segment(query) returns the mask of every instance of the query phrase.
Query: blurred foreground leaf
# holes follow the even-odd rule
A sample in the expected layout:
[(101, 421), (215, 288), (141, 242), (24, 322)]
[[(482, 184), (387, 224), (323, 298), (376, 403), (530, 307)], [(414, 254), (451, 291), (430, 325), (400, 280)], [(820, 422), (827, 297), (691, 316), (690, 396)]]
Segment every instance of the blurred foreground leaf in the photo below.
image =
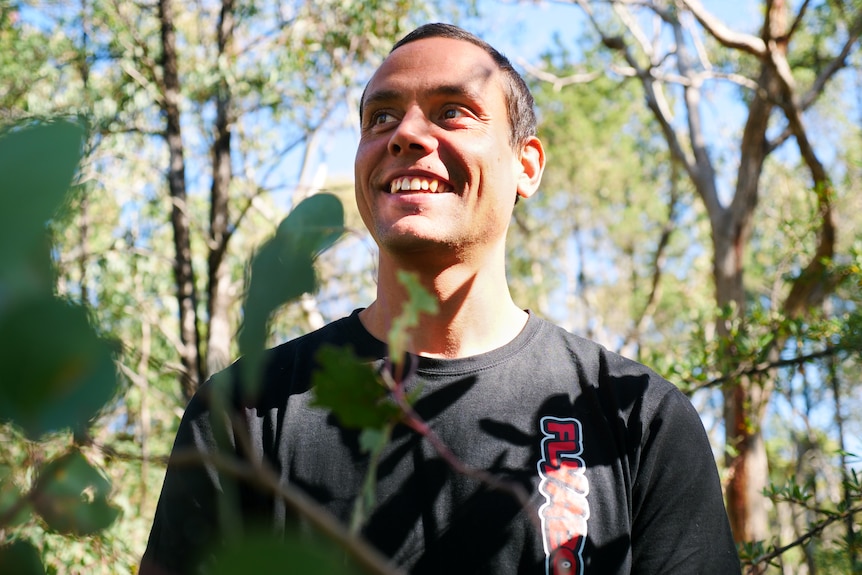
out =
[(42, 469), (35, 488), (36, 494), (33, 504), (36, 510), (53, 531), (78, 535), (87, 535), (95, 533), (108, 527), (119, 515), (118, 509), (110, 504), (107, 498), (111, 488), (109, 481), (97, 469), (92, 466), (80, 452), (74, 451), (52, 461)]
[(408, 297), (400, 314), (393, 322), (388, 335), (390, 361), (395, 365), (400, 365), (408, 349), (409, 337), (409, 330), (418, 326), (421, 313), (436, 314), (438, 310), (437, 300), (422, 286), (415, 274), (399, 270), (398, 275), (398, 281), (407, 289)]
[(355, 534), (360, 533), (361, 527), (375, 505), (377, 497), (377, 481), (379, 462), (383, 452), (390, 439), (394, 422), (380, 429), (364, 428), (360, 434), (359, 442), (362, 451), (369, 454), (369, 464), (360, 495), (356, 498), (350, 524), (350, 533)]
[[(7, 527), (18, 525), (27, 521), (29, 517), (30, 511), (29, 505), (24, 502), (24, 496), (12, 480), (12, 469), (4, 465), (0, 465), (0, 529)], [(0, 573), (5, 572), (0, 568)]]
[(314, 393), (313, 405), (331, 410), (345, 427), (380, 429), (397, 419), (400, 413), (398, 408), (389, 398), (389, 391), (370, 364), (361, 362), (350, 349), (325, 346), (319, 350), (316, 358), (320, 368), (314, 372), (312, 382)]
[(259, 372), (259, 360), (265, 346), (270, 315), (281, 306), (317, 289), (317, 280), (314, 263), (318, 255), (333, 245), (344, 233), (344, 219), (343, 206), (338, 198), (330, 194), (315, 194), (298, 204), (278, 227), (275, 237), (265, 243), (254, 257), (251, 264), (251, 278), (243, 306), (244, 324), (239, 336), (240, 353), (245, 357), (243, 380), (246, 386), (256, 386)]
[(325, 575), (347, 575), (361, 573), (348, 563), (342, 552), (337, 551), (333, 545), (326, 545), (302, 536), (286, 534), (283, 541), (272, 536), (264, 535), (250, 536), (238, 542), (228, 544), (220, 548), (215, 555), (213, 566), (204, 572), (208, 575), (234, 575), (240, 573), (253, 573), (257, 575), (278, 575), (286, 573)]
[(27, 301), (0, 315), (0, 420), (10, 421), (20, 426), (29, 437), (36, 439), (43, 434), (68, 428), (83, 429), (113, 395), (118, 387), (111, 346), (97, 335), (89, 323), (86, 311), (82, 308), (54, 298), (41, 298)]
[(382, 452), (389, 440), (393, 427), (401, 418), (401, 411), (390, 396), (390, 391), (370, 363), (360, 361), (349, 348), (323, 346), (318, 353), (316, 359), (320, 367), (313, 373), (312, 386), (314, 397), (312, 404), (330, 410), (345, 427), (362, 429), (359, 438), (361, 450), (369, 455), (368, 466), (360, 495), (356, 498), (349, 528), (351, 534), (357, 534), (376, 501), (377, 469)]
[(46, 572), (41, 562), (40, 555), (38, 549), (28, 541), (17, 540), (8, 544), (0, 545), (0, 573), (13, 575), (45, 575)]
[(63, 202), (82, 154), (85, 129), (81, 123), (69, 121), (52, 121), (8, 127), (0, 134), (0, 203), (3, 207), (0, 211), (0, 279), (8, 277), (7, 271), (18, 266), (23, 257), (31, 253), (45, 231), (45, 225)]

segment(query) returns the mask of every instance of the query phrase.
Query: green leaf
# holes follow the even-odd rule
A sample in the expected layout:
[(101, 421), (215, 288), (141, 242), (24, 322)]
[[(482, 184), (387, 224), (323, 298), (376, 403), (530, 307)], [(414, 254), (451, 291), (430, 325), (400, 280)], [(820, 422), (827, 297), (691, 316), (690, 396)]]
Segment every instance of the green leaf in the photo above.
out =
[[(0, 466), (0, 529), (21, 524), (27, 521), (30, 510), (24, 496), (12, 480), (12, 471), (9, 466)], [(18, 505), (17, 511), (13, 513), (12, 510)]]
[(203, 571), (208, 575), (234, 575), (238, 573), (253, 573), (261, 575), (287, 573), (312, 573), (320, 575), (329, 575), (356, 574), (360, 572), (348, 563), (345, 556), (330, 543), (325, 544), (304, 534), (288, 532), (281, 540), (269, 534), (250, 534), (242, 540), (228, 543), (220, 548), (215, 554), (209, 567)]
[(0, 133), (0, 171), (3, 181), (0, 187), (0, 205), (4, 206), (0, 213), (0, 278), (8, 277), (8, 271), (20, 265), (22, 255), (30, 253), (45, 231), (45, 225), (63, 202), (82, 154), (85, 127), (79, 122), (69, 121), (52, 121), (13, 126)]
[(360, 494), (355, 501), (350, 524), (350, 533), (355, 534), (359, 533), (362, 525), (376, 502), (377, 478), (380, 458), (384, 449), (389, 442), (391, 435), (393, 422), (382, 428), (366, 428), (361, 431), (359, 441), (362, 451), (369, 454), (369, 461), (367, 470)]
[(77, 430), (85, 427), (117, 390), (117, 378), (112, 347), (95, 333), (83, 308), (54, 298), (46, 297), (31, 300), (16, 306), (0, 317), (0, 420), (10, 421), (20, 426), (29, 437), (35, 439), (46, 433), (69, 428)]
[(389, 427), (379, 429), (377, 428), (369, 428), (363, 429), (360, 435), (359, 442), (361, 450), (365, 453), (375, 454), (380, 453), (389, 441), (390, 433)]
[(360, 428), (381, 428), (399, 418), (400, 410), (389, 398), (389, 391), (370, 364), (361, 362), (349, 349), (326, 346), (319, 351), (316, 359), (321, 368), (313, 374), (314, 405), (331, 410), (345, 427)]
[(421, 285), (416, 274), (399, 270), (398, 279), (407, 290), (408, 294), (408, 300), (401, 313), (393, 322), (388, 335), (390, 359), (394, 365), (401, 363), (408, 348), (409, 330), (419, 325), (420, 313), (436, 314), (438, 310), (437, 300)]
[(243, 306), (244, 324), (239, 336), (240, 353), (245, 357), (243, 380), (246, 386), (256, 385), (260, 358), (265, 346), (270, 316), (279, 307), (317, 289), (317, 279), (313, 263), (318, 255), (333, 245), (344, 232), (344, 212), (340, 200), (331, 194), (315, 194), (297, 205), (279, 226), (275, 237), (264, 244), (252, 260), (251, 269), (251, 279)]
[(63, 533), (79, 535), (90, 535), (107, 528), (119, 516), (119, 510), (107, 500), (111, 489), (110, 482), (77, 451), (73, 451), (50, 462), (41, 471), (35, 487), (34, 508), (52, 530)]
[(7, 544), (0, 546), (0, 573), (20, 575), (45, 575), (46, 572), (42, 563), (38, 549), (29, 541), (17, 540)]

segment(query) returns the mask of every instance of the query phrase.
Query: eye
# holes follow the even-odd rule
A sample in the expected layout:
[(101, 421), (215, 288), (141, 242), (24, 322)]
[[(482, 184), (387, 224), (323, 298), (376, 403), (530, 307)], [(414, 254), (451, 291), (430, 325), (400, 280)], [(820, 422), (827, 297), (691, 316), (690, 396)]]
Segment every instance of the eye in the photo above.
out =
[(442, 115), (443, 119), (448, 120), (457, 119), (465, 116), (466, 112), (460, 108), (454, 107), (450, 107), (443, 110)]
[(371, 125), (376, 126), (384, 125), (390, 122), (394, 121), (394, 116), (390, 113), (386, 111), (378, 111), (373, 114), (371, 118)]

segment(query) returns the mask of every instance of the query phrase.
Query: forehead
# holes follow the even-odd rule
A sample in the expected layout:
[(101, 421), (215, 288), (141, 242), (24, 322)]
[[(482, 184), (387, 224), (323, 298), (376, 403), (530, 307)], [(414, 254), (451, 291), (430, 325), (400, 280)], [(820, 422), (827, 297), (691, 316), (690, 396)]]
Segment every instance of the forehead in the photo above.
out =
[(435, 37), (411, 42), (400, 47), (390, 54), (372, 77), (366, 88), (366, 96), (362, 104), (381, 98), (390, 99), (428, 92), (460, 92), (481, 96), (486, 99), (493, 98), (493, 93), (503, 97), (500, 69), (491, 56), (480, 47), (467, 41)]

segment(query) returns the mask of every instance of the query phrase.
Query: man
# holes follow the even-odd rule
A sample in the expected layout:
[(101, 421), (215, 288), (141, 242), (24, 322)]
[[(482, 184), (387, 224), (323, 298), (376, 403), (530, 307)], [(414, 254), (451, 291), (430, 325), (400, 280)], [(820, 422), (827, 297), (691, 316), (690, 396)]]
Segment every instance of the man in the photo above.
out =
[[(361, 136), (355, 163), (356, 202), (364, 222), (379, 247), (378, 293), (375, 302), (343, 319), (270, 351), (262, 395), (252, 404), (235, 401), (234, 426), (250, 445), (242, 450), (269, 461), (282, 483), (300, 487), (338, 518), (347, 522), (368, 465), (355, 435), (322, 410), (308, 405), (316, 354), (323, 344), (346, 346), (380, 370), (387, 365), (386, 335), (408, 296), (396, 275), (402, 270), (413, 272), (437, 300), (440, 309), (410, 334), (410, 362), (420, 394), (414, 408), (462, 463), (522, 488), (531, 498), (526, 507), (510, 494), (453, 471), (430, 442), (407, 428), (397, 428), (379, 463), (376, 505), (361, 532), (370, 544), (412, 573), (562, 574), (693, 573), (726, 575), (740, 570), (722, 499), (719, 480), (703, 427), (692, 405), (674, 386), (647, 369), (535, 317), (514, 304), (507, 288), (504, 257), (506, 233), (517, 197), (528, 198), (538, 189), (545, 162), (529, 91), (508, 60), (480, 39), (450, 25), (432, 24), (417, 29), (398, 43), (371, 79), (361, 100)], [(190, 569), (187, 560), (212, 537), (219, 480), (213, 469), (171, 467), (168, 471), (141, 573), (154, 566), (180, 572)], [(185, 413), (175, 448), (213, 449), (214, 443), (205, 385)], [(287, 514), (282, 504), (248, 486), (240, 486), (244, 512), (282, 528)]]

